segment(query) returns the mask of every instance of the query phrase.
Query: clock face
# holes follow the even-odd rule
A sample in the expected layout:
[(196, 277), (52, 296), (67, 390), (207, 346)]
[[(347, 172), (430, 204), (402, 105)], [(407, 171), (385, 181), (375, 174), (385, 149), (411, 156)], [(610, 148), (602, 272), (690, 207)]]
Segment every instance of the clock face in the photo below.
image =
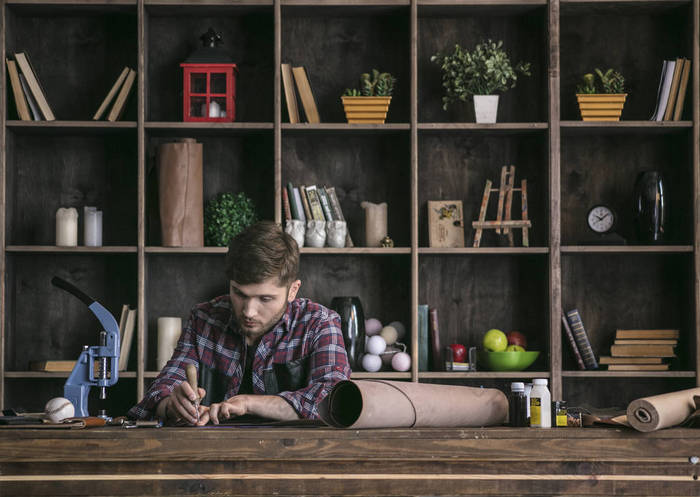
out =
[(615, 222), (615, 216), (613, 212), (609, 207), (602, 205), (598, 205), (590, 209), (587, 219), (588, 225), (590, 229), (597, 233), (607, 233), (612, 229)]

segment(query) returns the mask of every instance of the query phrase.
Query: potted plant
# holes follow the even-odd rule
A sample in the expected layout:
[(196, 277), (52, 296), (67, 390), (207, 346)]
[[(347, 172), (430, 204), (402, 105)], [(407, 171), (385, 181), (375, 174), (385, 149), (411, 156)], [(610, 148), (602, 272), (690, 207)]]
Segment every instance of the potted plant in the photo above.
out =
[(513, 66), (503, 47), (503, 42), (489, 40), (478, 44), (471, 52), (457, 44), (453, 53), (437, 53), (431, 57), (431, 61), (437, 63), (442, 71), (442, 84), (445, 89), (445, 94), (442, 99), (443, 103), (443, 109), (447, 110), (449, 105), (458, 102), (467, 102), (473, 97), (476, 119), (477, 123), (496, 123), (499, 96), (495, 92), (503, 92), (516, 86), (519, 74), (530, 76), (530, 64), (521, 62)]
[(373, 123), (384, 124), (390, 103), (396, 78), (387, 72), (380, 73), (377, 69), (373, 69), (372, 74), (366, 73), (360, 75), (360, 89), (346, 89), (341, 99), (344, 107), (348, 123)]
[[(596, 67), (595, 74), (589, 72), (583, 76), (582, 83), (578, 86), (576, 95), (583, 121), (619, 121), (627, 95), (624, 90), (625, 81), (622, 74), (610, 68), (604, 73)], [(596, 74), (600, 85), (596, 87)]]
[(231, 239), (246, 228), (258, 220), (253, 201), (242, 192), (237, 194), (226, 192), (217, 195), (206, 204), (204, 212), (204, 227), (205, 245), (210, 246), (227, 246)]

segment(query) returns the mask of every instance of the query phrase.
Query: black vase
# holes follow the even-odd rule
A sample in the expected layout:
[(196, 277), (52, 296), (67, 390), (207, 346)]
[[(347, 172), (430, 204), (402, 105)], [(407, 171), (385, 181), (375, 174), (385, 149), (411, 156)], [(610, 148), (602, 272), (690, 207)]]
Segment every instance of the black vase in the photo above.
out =
[(637, 176), (634, 191), (634, 209), (635, 223), (638, 239), (642, 242), (662, 242), (668, 239), (668, 197), (666, 191), (666, 186), (660, 171), (644, 171)]
[(360, 370), (361, 361), (361, 357), (364, 352), (365, 338), (365, 319), (361, 303), (358, 297), (336, 297), (332, 299), (331, 308), (337, 312), (341, 319), (341, 327), (346, 350), (351, 370), (356, 371)]

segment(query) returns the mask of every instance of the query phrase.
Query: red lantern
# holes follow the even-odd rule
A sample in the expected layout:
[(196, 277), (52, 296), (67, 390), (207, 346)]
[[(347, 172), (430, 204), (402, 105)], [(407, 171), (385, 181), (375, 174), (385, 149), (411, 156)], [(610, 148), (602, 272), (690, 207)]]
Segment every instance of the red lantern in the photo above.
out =
[(201, 36), (204, 46), (197, 50), (184, 62), (180, 64), (183, 69), (183, 121), (188, 122), (233, 122), (235, 118), (235, 78), (236, 66), (227, 54), (217, 46), (221, 41), (221, 37), (211, 28)]

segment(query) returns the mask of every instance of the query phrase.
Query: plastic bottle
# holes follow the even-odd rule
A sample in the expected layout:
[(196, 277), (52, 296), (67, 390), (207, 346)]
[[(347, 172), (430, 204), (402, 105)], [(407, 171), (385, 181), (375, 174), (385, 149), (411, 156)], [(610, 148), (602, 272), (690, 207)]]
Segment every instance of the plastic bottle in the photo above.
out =
[(530, 426), (534, 427), (547, 428), (551, 428), (551, 396), (547, 387), (548, 379), (534, 379), (533, 384), (533, 388), (530, 394)]
[(524, 393), (525, 393), (526, 401), (526, 421), (527, 421), (526, 425), (529, 426), (530, 424), (530, 396), (533, 385), (532, 383), (526, 383), (524, 384), (525, 388)]
[(524, 390), (525, 390), (525, 385), (521, 382), (513, 382), (511, 385), (511, 392), (509, 400), (509, 425), (513, 427), (523, 427), (528, 426), (526, 414), (527, 414), (527, 401)]

